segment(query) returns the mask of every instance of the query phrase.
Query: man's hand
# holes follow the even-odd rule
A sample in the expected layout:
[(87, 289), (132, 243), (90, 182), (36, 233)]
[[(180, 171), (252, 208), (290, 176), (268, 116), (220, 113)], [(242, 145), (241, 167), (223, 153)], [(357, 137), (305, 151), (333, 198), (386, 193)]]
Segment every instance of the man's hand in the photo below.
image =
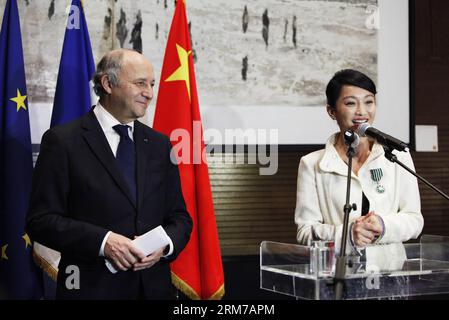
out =
[(104, 254), (106, 258), (122, 271), (125, 271), (131, 268), (136, 262), (141, 260), (145, 258), (144, 254), (134, 247), (131, 240), (121, 235), (112, 232), (108, 237), (105, 244), (104, 250)]
[(379, 236), (382, 232), (382, 225), (378, 216), (374, 212), (370, 212), (365, 216), (358, 218), (354, 223), (352, 228), (354, 244), (358, 247), (365, 247), (373, 242), (376, 236)]
[(165, 248), (163, 247), (149, 255), (133, 265), (133, 271), (137, 271), (152, 267), (152, 266), (158, 262), (163, 255)]

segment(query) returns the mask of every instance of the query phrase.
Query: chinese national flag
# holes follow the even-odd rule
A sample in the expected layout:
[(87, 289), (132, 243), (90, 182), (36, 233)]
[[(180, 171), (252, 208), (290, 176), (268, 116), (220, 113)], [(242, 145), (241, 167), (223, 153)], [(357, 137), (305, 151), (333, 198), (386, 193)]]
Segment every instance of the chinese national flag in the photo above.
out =
[(171, 137), (174, 152), (177, 156), (183, 193), (186, 204), (193, 221), (193, 229), (190, 240), (186, 247), (171, 265), (173, 283), (184, 293), (192, 299), (220, 299), (224, 294), (224, 278), (213, 204), (207, 163), (205, 157), (205, 151), (192, 54), (191, 43), (186, 14), (185, 1), (178, 0), (176, 7), (167, 43), (161, 75), (161, 79), (154, 119), (153, 128)]

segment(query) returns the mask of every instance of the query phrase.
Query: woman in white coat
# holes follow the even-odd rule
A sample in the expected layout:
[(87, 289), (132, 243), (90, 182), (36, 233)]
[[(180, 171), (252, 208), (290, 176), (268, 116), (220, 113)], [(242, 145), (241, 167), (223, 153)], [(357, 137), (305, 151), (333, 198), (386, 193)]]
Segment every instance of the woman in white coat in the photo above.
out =
[[(315, 240), (335, 241), (338, 249), (342, 234), (347, 175), (347, 147), (344, 142), (343, 133), (349, 129), (356, 130), (359, 125), (366, 122), (373, 124), (376, 111), (376, 87), (372, 80), (363, 73), (353, 70), (343, 70), (336, 73), (329, 83), (326, 90), (327, 102), (327, 113), (339, 125), (340, 131), (332, 135), (327, 142), (325, 148), (302, 157), (299, 165), (295, 219), (297, 226), (297, 240), (300, 244), (309, 245)], [(385, 159), (383, 147), (369, 138), (362, 137), (353, 158), (351, 184), (351, 204), (356, 202), (357, 210), (351, 212), (350, 219), (348, 250), (362, 249), (372, 244), (383, 244), (403, 242), (419, 236), (423, 227), (423, 219), (420, 206), (420, 197), (416, 178), (397, 165)], [(408, 152), (397, 152), (398, 159), (414, 170), (412, 158)]]

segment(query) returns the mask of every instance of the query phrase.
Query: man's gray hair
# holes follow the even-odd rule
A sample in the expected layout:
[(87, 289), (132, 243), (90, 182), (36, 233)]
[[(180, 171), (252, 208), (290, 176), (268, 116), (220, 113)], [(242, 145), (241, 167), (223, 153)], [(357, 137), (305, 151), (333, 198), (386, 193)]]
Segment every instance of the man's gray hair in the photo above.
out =
[(107, 75), (111, 86), (119, 86), (119, 74), (121, 70), (122, 66), (123, 58), (123, 52), (118, 53), (107, 54), (99, 61), (96, 71), (93, 77), (94, 87), (94, 91), (101, 99), (106, 93), (101, 83), (101, 78), (105, 75)]

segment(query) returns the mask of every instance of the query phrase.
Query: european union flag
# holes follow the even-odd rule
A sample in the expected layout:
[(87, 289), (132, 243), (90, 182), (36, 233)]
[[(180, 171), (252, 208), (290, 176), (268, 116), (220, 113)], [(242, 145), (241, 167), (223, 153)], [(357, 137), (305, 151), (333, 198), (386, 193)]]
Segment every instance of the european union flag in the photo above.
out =
[(91, 98), (91, 86), (89, 82), (95, 72), (95, 68), (87, 25), (84, 14), (84, 10), (80, 0), (73, 0), (68, 18), (65, 34), (54, 101), (51, 122), (51, 127), (62, 124), (82, 116), (89, 111), (92, 105)]
[(41, 288), (38, 279), (37, 269), (32, 260), (32, 244), (29, 237), (25, 232), (25, 216), (28, 208), (33, 167), (28, 106), (20, 25), (16, 0), (8, 0), (5, 9), (0, 37), (0, 297), (14, 299), (32, 299), (41, 297)]

